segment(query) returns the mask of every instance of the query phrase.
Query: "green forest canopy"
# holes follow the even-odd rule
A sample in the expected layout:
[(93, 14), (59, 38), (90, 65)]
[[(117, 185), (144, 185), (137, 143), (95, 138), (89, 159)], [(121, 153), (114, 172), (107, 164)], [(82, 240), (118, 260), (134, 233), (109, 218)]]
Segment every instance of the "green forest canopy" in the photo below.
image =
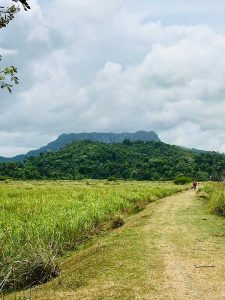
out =
[(100, 179), (114, 178), (121, 179), (150, 180), (172, 180), (177, 176), (184, 175), (199, 181), (210, 180), (222, 180), (225, 175), (225, 155), (214, 152), (198, 152), (167, 144), (160, 142), (145, 142), (139, 141), (133, 142), (126, 140), (121, 143), (104, 144), (100, 142), (82, 141), (74, 142), (68, 145), (60, 151), (44, 153), (37, 157), (31, 157), (25, 160), (24, 163), (16, 162), (0, 163), (0, 175), (2, 179), (10, 178), (15, 179), (87, 179), (85, 178)]

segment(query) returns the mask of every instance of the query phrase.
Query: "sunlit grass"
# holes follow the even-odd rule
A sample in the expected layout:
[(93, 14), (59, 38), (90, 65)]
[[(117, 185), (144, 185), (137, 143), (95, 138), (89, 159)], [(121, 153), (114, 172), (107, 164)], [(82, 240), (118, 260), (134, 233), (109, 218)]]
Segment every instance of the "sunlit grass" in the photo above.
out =
[(58, 268), (55, 258), (69, 250), (75, 249), (79, 243), (101, 230), (101, 225), (109, 223), (116, 217), (137, 211), (148, 203), (180, 191), (185, 188), (170, 183), (148, 182), (126, 182), (120, 181), (116, 182), (98, 181), (87, 181), (19, 182), (0, 183), (0, 284), (8, 276), (4, 286), (10, 289), (19, 288), (48, 280), (58, 274)]
[(202, 188), (203, 195), (200, 190), (200, 196), (203, 196), (206, 200), (207, 205), (211, 212), (212, 212), (225, 217), (225, 183), (210, 183), (206, 185)]

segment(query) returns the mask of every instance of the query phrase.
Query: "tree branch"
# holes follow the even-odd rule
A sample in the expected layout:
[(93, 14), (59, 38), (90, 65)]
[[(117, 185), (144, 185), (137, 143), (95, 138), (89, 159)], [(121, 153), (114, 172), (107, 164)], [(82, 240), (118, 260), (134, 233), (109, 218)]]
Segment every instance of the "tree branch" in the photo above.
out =
[[(12, 92), (12, 88), (14, 84), (18, 84), (19, 81), (17, 75), (16, 77), (17, 72), (17, 68), (16, 68), (12, 66), (2, 69), (0, 69), (0, 88), (6, 88), (10, 93)], [(0, 6), (0, 29), (4, 28), (13, 20), (16, 13), (20, 11), (20, 10), (19, 6), (12, 5), (7, 7), (3, 6)], [(30, 9), (30, 7), (27, 1), (28, 0), (11, 0), (14, 2), (18, 2), (18, 1), (23, 5), (24, 9), (25, 10)], [(2, 57), (0, 54), (0, 62), (2, 61)]]

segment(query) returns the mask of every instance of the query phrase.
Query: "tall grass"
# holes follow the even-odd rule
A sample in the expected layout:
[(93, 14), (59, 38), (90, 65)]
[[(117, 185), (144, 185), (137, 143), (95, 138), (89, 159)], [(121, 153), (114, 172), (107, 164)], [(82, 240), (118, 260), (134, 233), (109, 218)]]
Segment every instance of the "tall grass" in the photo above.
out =
[(4, 289), (11, 290), (30, 286), (45, 282), (58, 275), (57, 257), (63, 255), (66, 251), (74, 249), (84, 240), (97, 232), (102, 225), (113, 220), (116, 216), (134, 211), (150, 202), (180, 191), (185, 188), (171, 183), (126, 182), (91, 181), (71, 182), (67, 181), (47, 182), (16, 182), (0, 183), (0, 292)]
[(200, 196), (201, 196), (206, 199), (206, 203), (211, 212), (212, 212), (221, 216), (225, 217), (225, 183), (212, 183), (205, 185), (200, 191)]

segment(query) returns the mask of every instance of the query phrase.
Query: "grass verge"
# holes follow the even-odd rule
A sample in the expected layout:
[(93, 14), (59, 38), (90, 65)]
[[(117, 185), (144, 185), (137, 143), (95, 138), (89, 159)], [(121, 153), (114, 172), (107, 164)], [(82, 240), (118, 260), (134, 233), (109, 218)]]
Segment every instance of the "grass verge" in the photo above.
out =
[(205, 200), (207, 206), (211, 212), (221, 216), (225, 217), (225, 183), (209, 183), (200, 189), (198, 195)]

